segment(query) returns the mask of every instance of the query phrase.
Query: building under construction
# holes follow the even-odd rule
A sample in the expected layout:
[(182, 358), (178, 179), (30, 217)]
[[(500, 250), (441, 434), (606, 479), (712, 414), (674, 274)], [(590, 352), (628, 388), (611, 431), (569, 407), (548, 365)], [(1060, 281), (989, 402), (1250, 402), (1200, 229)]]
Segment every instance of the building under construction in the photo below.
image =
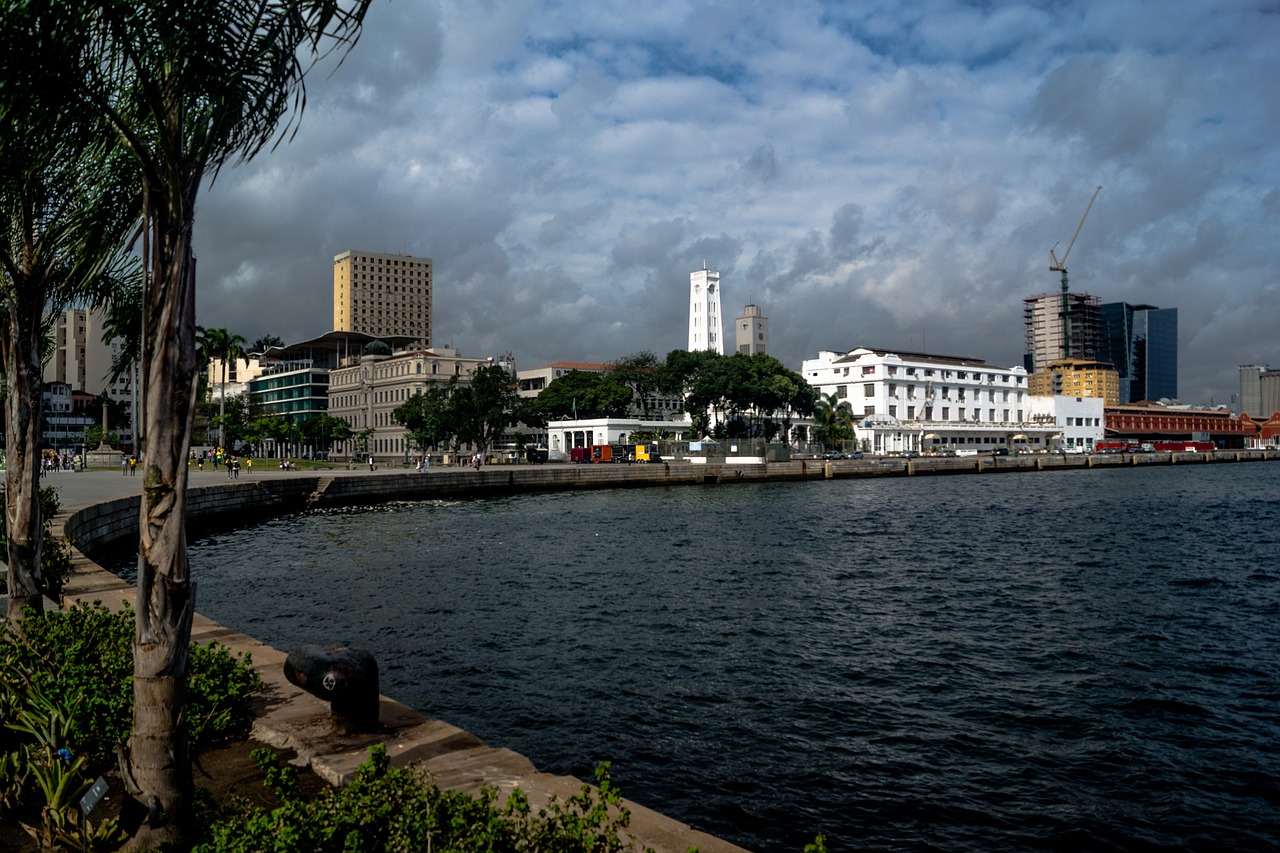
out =
[[(1102, 315), (1099, 297), (1080, 293), (1068, 293), (1066, 314), (1069, 336), (1063, 335), (1063, 294), (1055, 293), (1024, 298), (1025, 351), (1024, 366), (1029, 375), (1045, 371), (1050, 363), (1069, 358), (1093, 360), (1098, 358), (1102, 332)], [(1066, 340), (1070, 340), (1070, 352), (1066, 351)]]

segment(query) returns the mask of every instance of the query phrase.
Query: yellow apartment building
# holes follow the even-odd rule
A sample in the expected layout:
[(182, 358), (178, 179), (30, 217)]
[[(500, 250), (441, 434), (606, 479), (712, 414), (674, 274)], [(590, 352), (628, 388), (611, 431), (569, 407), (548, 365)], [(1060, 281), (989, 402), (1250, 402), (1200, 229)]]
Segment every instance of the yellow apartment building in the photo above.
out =
[(1102, 397), (1105, 405), (1119, 405), (1119, 373), (1112, 364), (1090, 360), (1073, 358), (1050, 361), (1044, 371), (1031, 374), (1028, 378), (1029, 394), (1037, 396)]
[(333, 299), (333, 330), (338, 331), (354, 331), (376, 336), (409, 336), (426, 347), (432, 346), (433, 289), (432, 259), (403, 254), (390, 254), (351, 250), (334, 256)]

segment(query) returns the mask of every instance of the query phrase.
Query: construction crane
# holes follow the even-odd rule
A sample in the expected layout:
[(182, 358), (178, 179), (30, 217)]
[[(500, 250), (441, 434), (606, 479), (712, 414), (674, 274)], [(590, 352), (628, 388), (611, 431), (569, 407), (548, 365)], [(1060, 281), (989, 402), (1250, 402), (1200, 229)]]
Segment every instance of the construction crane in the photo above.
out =
[(1059, 244), (1055, 243), (1049, 252), (1051, 261), (1049, 270), (1061, 272), (1061, 305), (1060, 310), (1063, 341), (1063, 358), (1071, 358), (1071, 345), (1069, 319), (1069, 291), (1067, 265), (1068, 257), (1083, 227), (1085, 221), (1102, 187), (1098, 185), (1065, 252), (1060, 261), (1056, 256), (1054, 251)]

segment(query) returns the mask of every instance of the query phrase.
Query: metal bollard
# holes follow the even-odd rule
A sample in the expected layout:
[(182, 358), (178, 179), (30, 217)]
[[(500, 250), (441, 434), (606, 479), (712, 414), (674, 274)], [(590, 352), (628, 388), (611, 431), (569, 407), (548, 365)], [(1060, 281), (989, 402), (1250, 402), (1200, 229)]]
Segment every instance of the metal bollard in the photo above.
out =
[(331, 712), (335, 723), (348, 731), (370, 732), (378, 730), (379, 702), (379, 685), (377, 662), (368, 650), (342, 647), (328, 648), (316, 645), (306, 645), (291, 651), (285, 660), (284, 673), (289, 682), (330, 703)]

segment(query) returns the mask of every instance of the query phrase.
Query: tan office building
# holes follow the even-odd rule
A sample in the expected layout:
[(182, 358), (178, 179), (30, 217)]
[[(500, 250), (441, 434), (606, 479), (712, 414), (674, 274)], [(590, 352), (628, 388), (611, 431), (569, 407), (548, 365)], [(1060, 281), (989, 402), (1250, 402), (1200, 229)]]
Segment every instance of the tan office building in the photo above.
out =
[(429, 348), (432, 340), (432, 260), (404, 254), (386, 254), (361, 251), (348, 251), (334, 256), (333, 303), (333, 331), (354, 331), (376, 336), (408, 336)]
[(1119, 405), (1119, 374), (1113, 365), (1090, 360), (1073, 358), (1053, 361), (1048, 364), (1046, 370), (1028, 376), (1028, 393), (1037, 396), (1101, 397), (1106, 405)]

